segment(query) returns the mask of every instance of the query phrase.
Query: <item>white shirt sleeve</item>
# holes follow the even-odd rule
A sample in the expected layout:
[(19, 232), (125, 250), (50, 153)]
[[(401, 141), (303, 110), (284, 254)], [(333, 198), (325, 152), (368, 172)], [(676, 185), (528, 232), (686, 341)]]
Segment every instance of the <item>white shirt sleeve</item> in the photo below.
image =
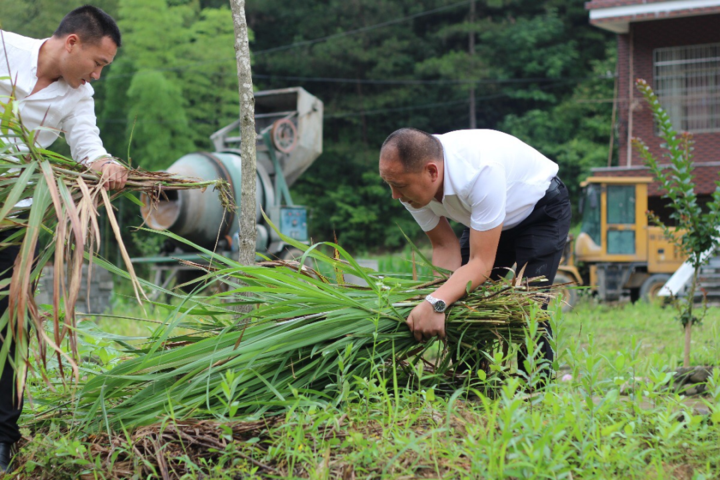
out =
[(415, 209), (402, 202), (401, 203), (411, 214), (423, 231), (426, 232), (431, 230), (437, 226), (441, 218), (428, 206), (419, 209)]
[(71, 150), (72, 158), (81, 164), (88, 165), (98, 158), (104, 156), (110, 156), (103, 146), (99, 134), (99, 130), (96, 124), (96, 118), (94, 110), (94, 100), (90, 97), (86, 97), (79, 100), (71, 113), (63, 119), (61, 127), (64, 130), (66, 138)]
[(469, 186), (469, 190), (466, 197), (471, 210), (471, 228), (477, 231), (488, 231), (502, 224), (505, 220), (507, 195), (506, 178), (504, 169), (502, 165), (491, 164), (483, 167), (473, 184)]

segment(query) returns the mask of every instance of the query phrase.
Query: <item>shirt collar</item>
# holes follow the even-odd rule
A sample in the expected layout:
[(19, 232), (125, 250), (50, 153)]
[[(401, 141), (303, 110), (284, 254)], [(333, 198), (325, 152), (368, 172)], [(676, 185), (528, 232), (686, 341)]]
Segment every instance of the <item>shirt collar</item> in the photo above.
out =
[(443, 204), (447, 196), (455, 195), (455, 193), (450, 176), (451, 174), (449, 166), (448, 157), (445, 146), (442, 142), (440, 135), (433, 135), (440, 143), (442, 149), (443, 159), (443, 197), (439, 203)]

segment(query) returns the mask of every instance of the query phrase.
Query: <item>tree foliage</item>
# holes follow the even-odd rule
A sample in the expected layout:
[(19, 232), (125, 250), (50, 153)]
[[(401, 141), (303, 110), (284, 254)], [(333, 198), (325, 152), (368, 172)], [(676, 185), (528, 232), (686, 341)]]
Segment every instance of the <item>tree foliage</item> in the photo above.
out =
[[(560, 164), (560, 172), (574, 194), (591, 167), (607, 164), (612, 103), (579, 103), (588, 99), (612, 99), (615, 38), (588, 25), (587, 13), (582, 4), (543, 0), (477, 0), (475, 22), (468, 22), (469, 3), (420, 16), (416, 15), (454, 4), (439, 0), (350, 2), (338, 0), (290, 4), (276, 0), (248, 0), (248, 16), (257, 38), (254, 46), (256, 83), (262, 88), (278, 88), (299, 84), (322, 99), (326, 107), (324, 153), (294, 187), (302, 200), (314, 208), (313, 229), (317, 238), (331, 238), (334, 231), (344, 245), (371, 248), (400, 246), (404, 241), (395, 224), (416, 235), (419, 231), (403, 207), (392, 199), (376, 173), (378, 148), (389, 133), (406, 125), (437, 133), (469, 127), (469, 81), (475, 81), (478, 127), (499, 129), (520, 137)], [(308, 45), (302, 42), (415, 15), (402, 22)], [(468, 34), (476, 34), (476, 55), (468, 54)], [(295, 43), (300, 46), (285, 50), (266, 50)]]
[(124, 37), (124, 44), (104, 80), (98, 84), (98, 93), (104, 95), (99, 117), (103, 138), (111, 152), (126, 154), (129, 144), (131, 156), (144, 168), (157, 169), (166, 168), (180, 156), (195, 150), (210, 148), (209, 135), (237, 117), (237, 84), (233, 59), (233, 27), (229, 8), (201, 9), (196, 2), (169, 2), (165, 0), (119, 0), (117, 18)]
[[(423, 235), (399, 202), (392, 201), (377, 172), (378, 149), (385, 137), (399, 127), (410, 126), (437, 133), (469, 127), (469, 90), (475, 86), (477, 127), (497, 129), (516, 135), (560, 164), (560, 173), (573, 193), (590, 168), (607, 164), (612, 102), (586, 102), (613, 98), (614, 37), (590, 25), (582, 3), (553, 0), (476, 0), (475, 22), (469, 22), (470, 4), (447, 0), (321, 0), (310, 2), (289, 2), (278, 0), (247, 0), (247, 17), (255, 36), (251, 40), (254, 80), (258, 90), (301, 86), (325, 102), (324, 153), (293, 187), (295, 200), (312, 208), (311, 231), (314, 240), (332, 239), (335, 233), (343, 244), (354, 249), (397, 248), (405, 243), (398, 225), (411, 236)], [(233, 46), (233, 24), (226, 0), (104, 0), (96, 4), (118, 19), (123, 35), (123, 46), (101, 81), (95, 83), (98, 120), (107, 149), (117, 156), (132, 156), (133, 163), (148, 169), (164, 169), (186, 152), (211, 149), (208, 135), (237, 118), (237, 85)], [(69, 0), (0, 1), (4, 29), (37, 37), (50, 36), (63, 14), (82, 3)], [(129, 224), (138, 224), (138, 212), (128, 204)], [(475, 35), (475, 55), (469, 55), (468, 35)]]
[[(54, 32), (63, 16), (71, 10), (87, 3), (83, 0), (0, 0), (0, 28), (9, 31), (36, 38), (47, 38)], [(95, 0), (91, 4), (108, 12), (116, 12), (118, 0)]]

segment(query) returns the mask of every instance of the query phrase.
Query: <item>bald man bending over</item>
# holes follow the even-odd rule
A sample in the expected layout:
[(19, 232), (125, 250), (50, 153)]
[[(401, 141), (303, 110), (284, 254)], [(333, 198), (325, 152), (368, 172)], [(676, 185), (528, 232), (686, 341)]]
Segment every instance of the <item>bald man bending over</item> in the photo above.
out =
[[(418, 341), (445, 336), (445, 309), (465, 295), (466, 287), (470, 282), (473, 290), (489, 279), (504, 277), (508, 269), (517, 264), (518, 271), (524, 267), (524, 277), (545, 276), (547, 286), (554, 281), (570, 227), (571, 207), (567, 189), (557, 176), (558, 165), (515, 137), (493, 130), (462, 130), (436, 136), (410, 127), (392, 132), (382, 145), (379, 163), (380, 175), (391, 188), (393, 199), (400, 200), (430, 239), (433, 249), (432, 264), (454, 272), (446, 282), (409, 313), (407, 324)], [(552, 363), (555, 354), (546, 340), (540, 344), (544, 359)], [(447, 219), (462, 223), (465, 229), (459, 241)], [(550, 326), (544, 325), (550, 335)]]

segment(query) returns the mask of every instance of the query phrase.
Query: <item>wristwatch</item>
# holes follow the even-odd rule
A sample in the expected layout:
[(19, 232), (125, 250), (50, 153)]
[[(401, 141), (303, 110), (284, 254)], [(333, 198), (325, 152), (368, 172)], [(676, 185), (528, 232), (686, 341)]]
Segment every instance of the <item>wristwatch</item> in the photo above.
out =
[(445, 301), (441, 299), (436, 298), (431, 295), (427, 295), (425, 299), (432, 305), (435, 312), (440, 313), (442, 313), (446, 311), (447, 305)]

